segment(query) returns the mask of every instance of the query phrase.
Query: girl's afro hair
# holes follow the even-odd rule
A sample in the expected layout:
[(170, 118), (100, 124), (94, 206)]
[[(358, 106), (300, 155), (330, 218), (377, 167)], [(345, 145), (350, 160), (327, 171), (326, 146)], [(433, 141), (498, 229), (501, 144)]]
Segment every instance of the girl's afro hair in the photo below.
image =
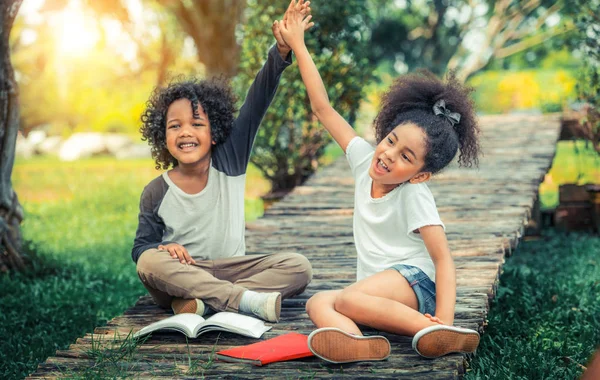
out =
[[(473, 102), (470, 96), (473, 89), (464, 85), (458, 81), (453, 73), (449, 73), (445, 81), (441, 80), (429, 71), (420, 70), (413, 73), (404, 75), (395, 80), (383, 97), (380, 111), (374, 122), (375, 133), (378, 143), (398, 125), (409, 123), (413, 123), (423, 129), (427, 137), (427, 153), (422, 171), (438, 172), (450, 163), (459, 148), (459, 166), (469, 167), (478, 165), (478, 157), (480, 150), (478, 139), (480, 131), (475, 115)], [(433, 105), (442, 98), (445, 102), (447, 110), (461, 114), (460, 121), (453, 125), (446, 117), (434, 114)]]

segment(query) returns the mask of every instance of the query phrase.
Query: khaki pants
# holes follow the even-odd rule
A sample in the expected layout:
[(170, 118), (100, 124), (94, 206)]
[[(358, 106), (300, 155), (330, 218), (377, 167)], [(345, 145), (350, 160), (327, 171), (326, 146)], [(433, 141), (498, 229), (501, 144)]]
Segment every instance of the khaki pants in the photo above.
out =
[(302, 255), (295, 253), (284, 253), (261, 255), (247, 255), (223, 259), (198, 261), (194, 264), (186, 265), (171, 257), (168, 252), (150, 249), (143, 252), (137, 263), (137, 273), (146, 288), (159, 306), (169, 308), (174, 297), (188, 299), (199, 299), (216, 311), (238, 311), (242, 294), (246, 290), (261, 292), (280, 292), (283, 299), (302, 293), (312, 278), (312, 268), (308, 260)]

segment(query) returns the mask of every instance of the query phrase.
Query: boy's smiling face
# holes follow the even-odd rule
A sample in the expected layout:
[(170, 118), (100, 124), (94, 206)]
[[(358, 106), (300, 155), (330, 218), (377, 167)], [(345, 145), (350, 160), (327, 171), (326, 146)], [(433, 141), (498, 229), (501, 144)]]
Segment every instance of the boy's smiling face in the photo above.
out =
[(413, 123), (398, 125), (377, 145), (373, 159), (369, 170), (369, 174), (373, 180), (374, 185), (380, 186), (388, 192), (399, 184), (409, 181), (412, 183), (422, 182), (428, 180), (431, 174), (427, 172), (423, 173), (421, 170), (424, 166), (426, 151), (426, 136), (423, 130)]
[(166, 140), (167, 148), (171, 155), (178, 161), (179, 165), (186, 165), (195, 164), (206, 160), (210, 160), (211, 154), (211, 146), (216, 144), (212, 141), (210, 123), (208, 117), (200, 104), (198, 104), (197, 111), (199, 118), (194, 118), (192, 111), (191, 101), (185, 98), (174, 101), (167, 110), (166, 125)]

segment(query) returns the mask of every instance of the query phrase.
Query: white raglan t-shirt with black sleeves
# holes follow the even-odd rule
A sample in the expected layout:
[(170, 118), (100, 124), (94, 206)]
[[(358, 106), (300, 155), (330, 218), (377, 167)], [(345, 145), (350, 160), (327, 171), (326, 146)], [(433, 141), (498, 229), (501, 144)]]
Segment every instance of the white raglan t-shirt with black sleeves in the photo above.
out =
[(183, 245), (195, 260), (210, 260), (245, 255), (245, 245), (244, 193), (247, 167), (254, 140), (260, 123), (276, 92), (280, 77), (284, 69), (291, 64), (291, 54), (284, 61), (279, 54), (277, 49), (274, 45), (270, 50), (265, 64), (259, 72), (250, 88), (228, 139), (221, 144), (212, 147), (211, 162), (206, 187), (198, 194), (187, 194), (173, 183), (166, 172), (152, 181), (144, 188), (140, 202), (139, 222), (132, 251), (132, 259), (136, 262), (144, 251), (173, 242)]
[(361, 280), (397, 264), (403, 264), (418, 267), (435, 283), (435, 267), (420, 234), (413, 232), (427, 225), (439, 225), (446, 229), (439, 216), (433, 195), (425, 183), (413, 184), (408, 182), (400, 185), (382, 198), (371, 198), (372, 179), (368, 173), (375, 151), (374, 147), (362, 138), (357, 136), (351, 140), (346, 149), (346, 156), (355, 179), (355, 191), (353, 225), (353, 232), (357, 255), (357, 281)]

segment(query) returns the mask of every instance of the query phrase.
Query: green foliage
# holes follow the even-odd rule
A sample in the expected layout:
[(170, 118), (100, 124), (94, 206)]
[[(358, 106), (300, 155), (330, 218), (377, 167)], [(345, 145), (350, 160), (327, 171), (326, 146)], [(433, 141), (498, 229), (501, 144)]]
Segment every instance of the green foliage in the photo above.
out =
[(505, 263), (496, 298), (490, 307), (489, 322), (475, 358), (470, 363), (471, 368), (465, 376), (465, 380), (482, 379), (576, 379), (582, 374), (581, 366), (586, 366), (592, 354), (600, 343), (600, 258), (600, 238), (596, 236), (573, 234), (560, 234), (550, 230), (540, 240), (523, 242), (513, 256)]
[[(445, 17), (448, 8), (458, 11), (466, 4), (461, 1), (444, 2), (440, 1), (420, 2), (399, 2), (388, 0), (371, 1), (375, 19), (369, 49), (369, 56), (375, 62), (382, 62), (401, 63), (409, 72), (419, 68), (425, 68), (439, 75), (443, 74), (446, 70), (448, 62), (457, 50), (461, 42), (461, 24), (458, 18)], [(390, 72), (397, 74), (393, 66), (389, 66)], [(432, 15), (438, 20), (433, 23)]]
[(582, 65), (580, 58), (573, 54), (572, 50), (565, 46), (565, 39), (560, 37), (572, 38), (573, 32), (559, 37), (558, 36), (542, 44), (502, 59), (497, 59), (491, 62), (486, 68), (486, 70), (509, 70), (513, 71), (526, 70), (535, 70), (539, 69), (546, 70), (556, 70), (561, 69), (573, 72), (580, 69)]
[[(27, 254), (33, 258), (33, 267), (29, 273), (0, 274), (0, 304), (3, 308), (0, 317), (0, 379), (21, 378), (34, 371), (37, 365), (58, 349), (65, 349), (79, 337), (110, 320), (134, 304), (135, 300), (146, 292), (138, 278), (131, 257), (131, 250), (136, 228), (139, 199), (143, 187), (158, 174), (151, 160), (120, 161), (113, 158), (95, 158), (66, 163), (53, 158), (36, 157), (30, 160), (17, 160), (12, 177), (13, 183), (26, 212), (22, 228)], [(248, 221), (262, 215), (262, 202), (257, 195), (268, 190), (268, 184), (260, 175), (256, 168), (249, 167), (248, 182), (252, 184), (246, 192), (246, 215)], [(114, 354), (99, 352), (95, 358), (98, 365), (86, 373), (83, 378), (107, 378), (118, 377), (113, 364)], [(131, 346), (117, 350), (116, 354), (130, 352)]]
[(573, 40), (569, 41), (571, 46), (576, 48), (586, 55), (588, 60), (598, 64), (600, 60), (600, 17), (597, 11), (600, 7), (600, 0), (570, 0), (571, 6), (566, 8), (566, 14), (573, 18), (577, 27), (577, 37)]
[[(60, 27), (56, 25), (64, 2), (46, 2), (46, 12), (41, 13), (39, 22), (29, 24), (23, 14), (17, 17), (11, 39), (11, 55), (19, 86), (21, 111), (21, 129), (26, 133), (34, 128), (45, 125), (51, 135), (69, 135), (74, 132), (88, 131), (125, 133), (139, 138), (140, 115), (153, 87), (164, 80), (167, 71), (190, 74), (196, 73), (195, 54), (190, 55), (183, 52), (183, 38), (174, 19), (160, 13), (151, 1), (146, 2), (140, 16), (145, 20), (144, 27), (139, 30), (124, 21), (118, 22), (115, 18), (128, 19), (118, 1), (100, 2), (89, 0), (95, 12), (80, 12), (90, 31), (99, 35), (97, 43), (85, 51), (63, 51), (68, 42), (61, 40)], [(121, 28), (121, 34), (118, 42), (113, 41), (116, 27)], [(21, 39), (24, 34), (36, 36), (34, 41)]]
[(569, 44), (576, 49), (582, 56), (584, 67), (578, 74), (577, 92), (580, 100), (586, 104), (582, 109), (580, 121), (581, 126), (580, 131), (586, 138), (592, 142), (596, 151), (600, 155), (600, 17), (598, 13), (600, 6), (600, 0), (574, 0), (572, 6), (568, 8), (570, 16), (574, 18), (577, 28), (577, 38)]
[(538, 109), (544, 112), (553, 112), (562, 111), (566, 104), (576, 98), (575, 89), (576, 80), (574, 74), (565, 70), (526, 70), (522, 71), (485, 71), (473, 77), (467, 82), (476, 89), (473, 95), (477, 110), (482, 113), (503, 113), (516, 110)]
[(85, 196), (69, 202), (32, 206), (25, 203), (26, 215), (23, 231), (34, 266), (31, 272), (23, 274), (17, 273), (0, 276), (2, 313), (0, 313), (0, 364), (2, 378), (22, 377), (33, 371), (38, 363), (58, 349), (64, 349), (78, 337), (92, 330), (96, 326), (105, 324), (107, 320), (121, 313), (135, 301), (144, 291), (135, 273), (135, 268), (130, 259), (131, 242), (135, 228), (135, 204), (132, 198), (132, 189), (128, 186), (112, 186), (104, 184), (95, 197)]
[[(330, 139), (329, 135), (312, 115), (309, 101), (297, 67), (287, 69), (282, 77), (278, 92), (263, 121), (256, 140), (251, 160), (271, 182), (273, 191), (292, 188), (305, 180), (318, 167), (318, 160)], [(364, 0), (336, 0), (320, 3), (313, 8), (313, 15), (316, 25), (306, 36), (306, 43), (320, 72), (333, 107), (352, 124), (355, 120), (359, 104), (364, 92), (364, 86), (372, 80), (372, 69), (365, 52), (370, 21)], [(285, 0), (272, 1), (262, 0), (248, 0), (247, 23), (242, 29), (244, 37), (239, 70), (235, 85), (242, 99), (262, 64), (267, 51), (274, 42), (270, 28), (273, 20), (281, 18), (289, 2)]]
[[(537, 67), (537, 62), (556, 49), (560, 49), (567, 37), (564, 33), (565, 23), (561, 17), (561, 25), (552, 25), (546, 21), (546, 17), (561, 8), (561, 2), (554, 0), (543, 0), (525, 4), (519, 1), (457, 0), (411, 1), (379, 0), (369, 0), (371, 11), (375, 18), (369, 52), (370, 57), (375, 63), (392, 62), (386, 68), (395, 75), (399, 72), (412, 71), (418, 68), (425, 68), (439, 75), (445, 74), (449, 68), (456, 70), (461, 78), (461, 71), (466, 69), (467, 77), (490, 64), (493, 69), (519, 69)], [(510, 48), (527, 46), (521, 54), (519, 50), (509, 53), (503, 48)], [(468, 68), (475, 59), (484, 65), (473, 68)], [(519, 55), (513, 61), (512, 54)], [(475, 36), (481, 37), (476, 40), (470, 39)], [(499, 56), (510, 58), (498, 59)]]
[(555, 208), (559, 203), (558, 190), (560, 185), (565, 184), (576, 184), (581, 185), (594, 183), (596, 184), (600, 183), (600, 158), (588, 141), (578, 140), (580, 141), (559, 141), (551, 169), (546, 175), (544, 181), (539, 188), (541, 207), (545, 209)]

